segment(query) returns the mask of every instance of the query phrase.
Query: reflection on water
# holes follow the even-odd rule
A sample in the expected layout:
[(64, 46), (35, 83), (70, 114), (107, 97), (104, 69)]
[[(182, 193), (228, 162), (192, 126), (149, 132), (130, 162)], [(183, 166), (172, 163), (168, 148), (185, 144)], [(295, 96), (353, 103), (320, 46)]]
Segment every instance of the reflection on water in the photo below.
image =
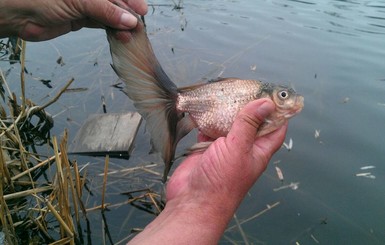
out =
[[(286, 244), (290, 243), (309, 244), (381, 244), (385, 243), (385, 214), (384, 210), (385, 162), (384, 148), (385, 142), (384, 71), (385, 1), (299, 1), (271, 0), (208, 1), (185, 1), (182, 9), (176, 10), (169, 6), (154, 6), (146, 17), (146, 22), (155, 51), (166, 71), (179, 86), (218, 76), (249, 78), (291, 84), (305, 97), (306, 103), (304, 111), (291, 121), (286, 142), (292, 139), (292, 149), (288, 152), (284, 147), (275, 155), (267, 171), (250, 192), (237, 212), (237, 218), (249, 243)], [(88, 89), (73, 93), (67, 93), (53, 106), (49, 108), (55, 120), (54, 134), (59, 134), (67, 127), (72, 137), (88, 115), (102, 111), (101, 98), (105, 97), (108, 112), (119, 112), (134, 109), (128, 99), (117, 89), (111, 86), (118, 82), (109, 65), (110, 61), (105, 35), (102, 31), (82, 30), (48, 42), (28, 44), (29, 95), (42, 103), (55, 95), (70, 77), (76, 78), (73, 87)], [(106, 213), (113, 242), (125, 238), (131, 229), (143, 227), (154, 217), (125, 205)], [(128, 174), (110, 177), (119, 180), (109, 186), (108, 201), (117, 203), (124, 199), (119, 193), (140, 189), (146, 184), (145, 175)], [(110, 168), (121, 169), (160, 160), (147, 154), (150, 148), (148, 135), (141, 129), (132, 158), (128, 161), (113, 160)], [(78, 157), (78, 161), (91, 162), (89, 167), (91, 183), (98, 190), (101, 180), (96, 176), (102, 171), (103, 159)], [(245, 243), (239, 229), (230, 228), (225, 234), (221, 243)], [(96, 244), (100, 237), (101, 217), (95, 214), (91, 223), (92, 239)], [(192, 144), (196, 140), (193, 135), (180, 143), (180, 151)], [(95, 196), (89, 198), (89, 205), (100, 203), (100, 196), (95, 190)], [(33, 78), (50, 79), (52, 88), (46, 87)], [(276, 166), (283, 172), (283, 181), (278, 179)], [(63, 66), (56, 62), (60, 56), (63, 60)], [(155, 183), (156, 177), (150, 175), (151, 183)], [(17, 77), (10, 72), (8, 80)], [(158, 4), (171, 4), (168, 0)]]

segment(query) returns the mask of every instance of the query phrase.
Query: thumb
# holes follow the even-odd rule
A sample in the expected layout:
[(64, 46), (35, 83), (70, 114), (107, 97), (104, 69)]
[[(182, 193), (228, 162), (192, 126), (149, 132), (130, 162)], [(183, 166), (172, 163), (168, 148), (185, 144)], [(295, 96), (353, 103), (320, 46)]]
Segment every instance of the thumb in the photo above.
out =
[(250, 102), (246, 105), (238, 114), (228, 135), (226, 138), (231, 145), (236, 145), (240, 149), (244, 149), (245, 151), (249, 151), (253, 145), (255, 140), (258, 129), (264, 122), (266, 117), (274, 111), (275, 107), (274, 103), (268, 99), (261, 99)]

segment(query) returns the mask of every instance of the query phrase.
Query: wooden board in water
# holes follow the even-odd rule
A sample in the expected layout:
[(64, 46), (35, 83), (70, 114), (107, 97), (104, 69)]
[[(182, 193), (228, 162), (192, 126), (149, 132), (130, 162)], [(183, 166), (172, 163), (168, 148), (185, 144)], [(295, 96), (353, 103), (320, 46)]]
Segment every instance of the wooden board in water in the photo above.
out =
[(74, 140), (71, 144), (69, 154), (79, 154), (97, 156), (102, 156), (108, 154), (112, 157), (117, 157), (128, 158), (131, 153), (133, 147), (133, 143), (141, 122), (141, 116), (136, 112), (130, 112), (126, 113), (98, 114), (91, 115), (86, 121), (77, 133)]

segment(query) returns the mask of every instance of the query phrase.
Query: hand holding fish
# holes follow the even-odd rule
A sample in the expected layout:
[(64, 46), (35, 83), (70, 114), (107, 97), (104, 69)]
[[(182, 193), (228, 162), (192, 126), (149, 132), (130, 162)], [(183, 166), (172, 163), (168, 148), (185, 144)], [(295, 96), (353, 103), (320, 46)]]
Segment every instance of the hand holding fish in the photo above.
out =
[(167, 182), (167, 177), (174, 159), (175, 151), (178, 141), (195, 128), (211, 139), (211, 144), (201, 144), (193, 149), (193, 154), (189, 156), (178, 166), (168, 182), (166, 192), (167, 203), (160, 215), (132, 240), (132, 244), (217, 244), (228, 223), (245, 195), (265, 169), (271, 157), (281, 146), (285, 137), (288, 120), (303, 109), (304, 98), (289, 87), (265, 83), (255, 80), (244, 80), (236, 78), (218, 79), (209, 83), (200, 84), (179, 88), (170, 79), (164, 71), (156, 58), (146, 34), (144, 25), (138, 17), (138, 26), (130, 32), (122, 32), (106, 29), (113, 63), (112, 67), (126, 85), (124, 90), (146, 122), (146, 128), (150, 132), (153, 150), (161, 153), (165, 166), (163, 182)]
[(43, 0), (32, 0), (28, 1), (22, 0), (0, 0), (0, 38), (10, 36), (17, 36), (25, 40), (36, 41), (47, 40), (62, 35), (71, 31), (76, 31), (84, 27), (101, 28), (107, 26), (122, 30), (126, 30), (134, 28), (137, 24), (137, 18), (125, 9), (130, 9), (143, 16), (147, 11), (147, 5), (145, 0), (118, 0), (114, 1), (104, 0), (75, 0), (71, 1), (61, 0), (53, 0), (49, 1)]
[[(211, 194), (218, 195), (230, 195), (234, 198), (237, 195), (243, 196), (255, 182), (265, 169), (272, 155), (281, 147), (285, 137), (287, 127), (287, 123), (272, 133), (259, 137), (258, 133), (266, 118), (274, 111), (275, 106), (270, 99), (260, 99), (249, 103), (239, 112), (227, 136), (219, 138), (212, 143), (206, 151), (189, 156), (175, 171), (169, 181), (167, 188), (167, 201), (171, 200), (187, 189), (202, 187), (200, 191), (207, 192), (208, 189), (212, 189)], [(207, 136), (200, 134), (199, 138), (205, 140)], [(182, 188), (181, 183), (188, 184)], [(191, 185), (190, 181), (198, 181)]]
[(257, 136), (258, 129), (263, 123), (265, 118), (274, 111), (274, 105), (270, 100), (262, 99), (248, 103), (238, 114), (227, 136), (220, 138), (213, 142), (207, 150), (202, 153), (193, 154), (187, 158), (179, 165), (167, 184), (167, 205), (161, 214), (148, 226), (132, 240), (132, 244), (172, 244), (176, 241), (180, 244), (217, 244), (233, 214), (246, 194), (265, 169), (272, 155), (281, 147), (286, 134), (287, 124), (273, 132), (261, 137)]
[[(179, 88), (168, 78), (154, 55), (143, 24), (128, 8), (141, 15), (147, 13), (147, 5), (144, 0), (92, 0), (29, 0), (0, 0), (0, 38), (11, 35), (34, 41), (47, 40), (84, 27), (102, 27), (109, 26), (115, 29), (107, 32), (115, 71), (127, 85), (126, 92), (146, 121), (152, 140), (154, 150), (160, 152), (165, 163), (164, 182), (166, 180), (174, 158), (176, 145), (180, 139), (193, 129), (197, 128), (215, 140), (207, 149), (190, 155), (176, 169), (167, 186), (167, 205), (161, 214), (130, 242), (134, 244), (211, 244), (217, 243), (231, 218), (245, 195), (266, 168), (271, 157), (282, 145), (286, 132), (288, 119), (300, 112), (303, 106), (303, 97), (286, 87), (273, 85), (254, 80), (242, 80), (234, 78), (220, 79), (213, 83)], [(133, 32), (120, 32), (115, 30), (126, 30), (135, 28)]]
[[(137, 110), (146, 121), (146, 128), (151, 136), (152, 152), (160, 152), (166, 167), (163, 176), (163, 182), (167, 182), (167, 177), (173, 163), (178, 141), (195, 128), (198, 128), (201, 132), (214, 140), (218, 138), (227, 136), (238, 112), (249, 102), (263, 98), (268, 98), (275, 104), (275, 108), (258, 128), (256, 135), (260, 137), (269, 134), (282, 126), (291, 118), (300, 112), (304, 105), (304, 97), (298, 94), (290, 87), (248, 79), (230, 78), (219, 78), (207, 83), (201, 83), (186, 87), (177, 87), (166, 74), (156, 57), (146, 33), (146, 28), (138, 16), (138, 25), (131, 32), (106, 29), (113, 63), (112, 66), (117, 75), (125, 82), (124, 92), (133, 102)], [(199, 144), (192, 147), (192, 151), (203, 151), (211, 144), (209, 143)]]

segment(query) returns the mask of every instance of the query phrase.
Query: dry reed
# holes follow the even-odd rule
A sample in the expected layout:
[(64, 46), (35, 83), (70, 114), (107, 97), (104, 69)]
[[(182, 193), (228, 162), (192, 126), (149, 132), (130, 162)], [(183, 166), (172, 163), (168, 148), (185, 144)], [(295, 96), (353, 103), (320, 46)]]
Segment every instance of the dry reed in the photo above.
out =
[[(30, 143), (26, 141), (26, 136), (31, 137), (29, 129), (42, 126), (52, 127), (52, 118), (44, 109), (55, 102), (75, 79), (70, 79), (65, 86), (53, 99), (42, 106), (37, 106), (25, 96), (25, 51), (26, 45), (25, 41), (17, 40), (17, 50), (21, 50), (20, 61), (20, 105), (17, 100), (18, 96), (10, 90), (4, 74), (0, 68), (1, 95), (4, 102), (8, 99), (6, 104), (0, 104), (0, 216), (2, 232), (7, 244), (30, 243), (77, 244), (78, 234), (74, 224), (80, 226), (79, 209), (86, 215), (86, 210), (81, 200), (82, 190), (85, 182), (84, 178), (79, 174), (76, 162), (70, 162), (67, 155), (67, 132), (64, 133), (59, 146), (56, 137), (52, 138), (53, 152), (51, 157), (42, 156), (31, 150), (34, 147), (25, 147)], [(50, 168), (56, 170), (52, 177), (43, 183), (39, 178), (39, 173), (44, 172)], [(38, 117), (39, 121), (36, 126), (32, 122), (31, 117)], [(59, 234), (55, 234), (56, 227), (59, 226)], [(51, 139), (47, 139), (48, 144)], [(53, 217), (55, 221), (51, 222)]]
[[(50, 137), (49, 130), (53, 125), (53, 119), (44, 109), (56, 102), (68, 88), (75, 79), (71, 78), (59, 92), (51, 100), (40, 106), (35, 104), (26, 97), (25, 74), (25, 55), (26, 43), (19, 39), (15, 42), (17, 46), (11, 49), (19, 54), (13, 54), (13, 63), (20, 63), (20, 94), (11, 91), (4, 72), (0, 69), (0, 95), (5, 103), (0, 103), (0, 211), (1, 231), (7, 244), (29, 243), (34, 244), (81, 244), (83, 240), (81, 225), (85, 220), (88, 224), (87, 212), (94, 210), (100, 210), (105, 222), (103, 212), (107, 207), (116, 207), (129, 204), (137, 206), (152, 204), (155, 211), (150, 210), (150, 213), (158, 214), (161, 210), (159, 195), (149, 189), (143, 190), (138, 196), (128, 195), (128, 200), (120, 203), (111, 204), (107, 202), (106, 192), (108, 171), (109, 157), (106, 155), (103, 180), (101, 204), (87, 208), (83, 202), (83, 192), (86, 182), (86, 172), (84, 168), (79, 169), (77, 162), (68, 159), (67, 148), (68, 134), (66, 130), (59, 141), (56, 136)], [(51, 151), (50, 156), (43, 156), (36, 152), (30, 142), (31, 138), (36, 137), (33, 133), (43, 128), (49, 129), (41, 136)], [(139, 171), (147, 172), (159, 177), (159, 173), (149, 168), (157, 166), (153, 164), (142, 167), (136, 167), (122, 173)], [(112, 240), (108, 230), (108, 224), (103, 222), (104, 229), (108, 239)], [(46, 178), (41, 178), (42, 173), (46, 174)], [(38, 117), (37, 123), (31, 119)]]

